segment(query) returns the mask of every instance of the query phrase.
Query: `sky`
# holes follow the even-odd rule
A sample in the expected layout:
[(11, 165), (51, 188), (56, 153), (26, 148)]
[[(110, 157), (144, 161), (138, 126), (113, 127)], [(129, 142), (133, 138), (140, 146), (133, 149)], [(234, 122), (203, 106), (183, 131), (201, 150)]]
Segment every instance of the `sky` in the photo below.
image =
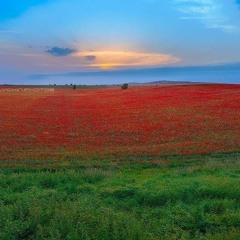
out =
[[(147, 77), (147, 70), (160, 69), (181, 67), (206, 66), (240, 65), (240, 0), (113, 0), (19, 0), (0, 1), (0, 83), (28, 83), (37, 84), (54, 82), (63, 84), (73, 81), (83, 84), (93, 84), (104, 83), (103, 77), (116, 73), (143, 72)], [(95, 79), (84, 77), (93, 74)], [(120, 80), (112, 78), (113, 83)]]

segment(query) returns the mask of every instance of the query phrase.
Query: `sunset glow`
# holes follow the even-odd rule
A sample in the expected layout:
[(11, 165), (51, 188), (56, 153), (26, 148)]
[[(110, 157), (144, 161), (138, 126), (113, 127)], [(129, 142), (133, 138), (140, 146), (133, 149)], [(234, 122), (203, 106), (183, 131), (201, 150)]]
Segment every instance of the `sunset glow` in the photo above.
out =
[(90, 67), (104, 69), (104, 70), (109, 69), (113, 69), (131, 67), (142, 67), (159, 66), (163, 65), (176, 63), (180, 61), (180, 58), (173, 56), (165, 54), (151, 53), (129, 52), (125, 51), (97, 51), (95, 52), (78, 52), (72, 55), (81, 59), (85, 59), (85, 64)]

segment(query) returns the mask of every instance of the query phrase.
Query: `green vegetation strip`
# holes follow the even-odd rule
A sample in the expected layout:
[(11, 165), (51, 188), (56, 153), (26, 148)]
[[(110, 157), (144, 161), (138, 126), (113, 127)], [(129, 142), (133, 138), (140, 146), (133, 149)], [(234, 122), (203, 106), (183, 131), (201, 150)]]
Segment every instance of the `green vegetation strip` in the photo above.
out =
[(38, 169), (33, 167), (25, 168), (20, 167), (16, 168), (2, 167), (0, 171), (0, 240), (23, 239), (100, 239), (104, 240), (119, 239), (147, 239), (151, 240), (164, 239), (227, 239), (231, 240), (240, 238), (240, 153), (235, 153), (199, 156), (167, 156), (158, 160), (149, 158), (138, 159), (134, 158), (125, 160), (124, 164), (117, 165), (111, 160), (97, 168), (94, 161), (92, 166), (79, 164), (73, 161), (72, 165), (63, 165), (58, 168), (46, 168)]

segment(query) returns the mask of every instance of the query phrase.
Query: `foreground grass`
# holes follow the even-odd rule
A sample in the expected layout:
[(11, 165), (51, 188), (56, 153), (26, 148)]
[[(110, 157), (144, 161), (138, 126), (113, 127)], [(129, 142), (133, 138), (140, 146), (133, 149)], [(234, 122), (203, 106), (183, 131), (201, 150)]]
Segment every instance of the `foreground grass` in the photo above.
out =
[(25, 163), (19, 163), (19, 167), (9, 168), (5, 162), (0, 174), (0, 240), (23, 239), (105, 239), (199, 239), (240, 239), (240, 154), (236, 153), (187, 157), (172, 156), (160, 161), (150, 159), (132, 160), (127, 164), (113, 165), (109, 163), (98, 167), (89, 164), (84, 166), (73, 161), (73, 165), (62, 166), (57, 169), (50, 167), (35, 169), (31, 164), (26, 168)]

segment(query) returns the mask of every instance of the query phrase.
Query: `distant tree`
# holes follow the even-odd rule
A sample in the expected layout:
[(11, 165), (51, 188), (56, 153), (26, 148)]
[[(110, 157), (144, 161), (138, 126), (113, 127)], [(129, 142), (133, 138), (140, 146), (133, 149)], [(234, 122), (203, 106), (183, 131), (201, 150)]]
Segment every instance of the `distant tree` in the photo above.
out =
[(74, 83), (73, 88), (74, 91), (76, 89), (76, 85)]
[(121, 89), (125, 90), (128, 89), (128, 85), (129, 84), (125, 83), (121, 86)]

